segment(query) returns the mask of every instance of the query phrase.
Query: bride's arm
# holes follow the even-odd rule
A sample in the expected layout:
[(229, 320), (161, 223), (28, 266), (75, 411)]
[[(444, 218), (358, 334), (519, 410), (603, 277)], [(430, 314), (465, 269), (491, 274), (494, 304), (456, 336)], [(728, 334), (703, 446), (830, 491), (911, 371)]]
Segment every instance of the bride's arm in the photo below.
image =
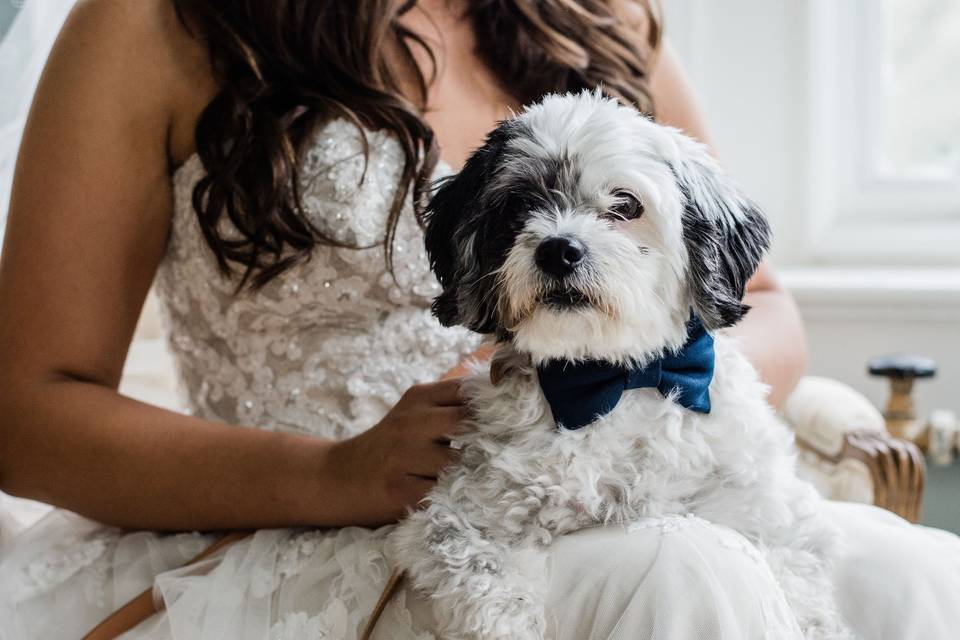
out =
[(426, 491), (437, 467), (449, 460), (450, 450), (437, 441), (456, 424), (461, 411), (455, 382), (428, 385), (411, 390), (384, 421), (362, 436), (342, 443), (235, 427), (169, 412), (122, 397), (116, 390), (136, 319), (163, 252), (171, 218), (170, 135), (177, 124), (177, 97), (190, 92), (177, 68), (167, 1), (118, 2), (82, 1), (68, 20), (49, 61), (35, 99), (19, 157), (0, 271), (0, 489), (15, 495), (42, 500), (114, 525), (162, 529), (248, 528), (301, 524), (374, 524), (392, 520)]

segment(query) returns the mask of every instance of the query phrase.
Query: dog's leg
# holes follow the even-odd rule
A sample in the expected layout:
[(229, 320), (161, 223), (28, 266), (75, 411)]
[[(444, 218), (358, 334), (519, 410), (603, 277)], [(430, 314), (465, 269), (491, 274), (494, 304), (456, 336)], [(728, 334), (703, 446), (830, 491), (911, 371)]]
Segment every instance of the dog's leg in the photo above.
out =
[(533, 545), (513, 546), (504, 541), (489, 538), (490, 532), (477, 529), (451, 507), (434, 501), (427, 509), (414, 513), (391, 533), (388, 543), (388, 553), (398, 568), (405, 570), (415, 588), (432, 600), (433, 609), (442, 637), (459, 640), (541, 640), (544, 630), (544, 609), (546, 586), (545, 553)]

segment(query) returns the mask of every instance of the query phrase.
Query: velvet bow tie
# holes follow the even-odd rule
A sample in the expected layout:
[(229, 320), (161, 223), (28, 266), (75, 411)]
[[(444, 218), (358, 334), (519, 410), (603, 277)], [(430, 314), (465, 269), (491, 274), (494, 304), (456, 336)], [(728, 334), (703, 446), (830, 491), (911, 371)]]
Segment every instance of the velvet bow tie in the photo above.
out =
[(667, 353), (642, 367), (621, 366), (598, 360), (577, 361), (551, 360), (537, 367), (539, 382), (559, 429), (575, 430), (585, 426), (613, 410), (620, 400), (625, 389), (656, 388), (666, 397), (672, 394), (678, 404), (690, 410), (702, 413), (710, 413), (709, 387), (714, 371), (714, 342), (712, 336), (707, 333), (700, 320), (694, 316), (687, 325), (687, 342), (675, 353)]

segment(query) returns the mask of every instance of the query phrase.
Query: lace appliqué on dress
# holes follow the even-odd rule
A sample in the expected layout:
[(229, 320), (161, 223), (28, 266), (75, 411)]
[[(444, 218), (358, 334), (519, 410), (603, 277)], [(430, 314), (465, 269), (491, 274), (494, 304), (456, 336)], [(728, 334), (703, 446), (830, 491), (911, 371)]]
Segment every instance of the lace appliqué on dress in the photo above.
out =
[(333, 640), (345, 638), (347, 634), (348, 622), (347, 609), (341, 600), (331, 600), (322, 614), (310, 616), (302, 612), (287, 613), (282, 620), (276, 623), (271, 627), (269, 636), (270, 640)]
[(709, 524), (709, 522), (690, 513), (683, 515), (673, 514), (657, 517), (647, 517), (632, 523), (628, 526), (627, 531), (631, 533), (646, 529), (656, 528), (665, 534), (676, 532), (685, 529), (694, 523)]
[(99, 561), (107, 551), (113, 535), (96, 535), (84, 540), (64, 540), (21, 567), (19, 579), (10, 593), (20, 600), (26, 600), (37, 594), (42, 593), (79, 575), (84, 582), (83, 592), (88, 602), (98, 607), (103, 607), (106, 603), (106, 586), (108, 579), (108, 563)]
[(657, 528), (664, 534), (669, 534), (684, 530), (695, 524), (708, 527), (721, 544), (730, 549), (741, 552), (752, 560), (767, 568), (767, 562), (762, 552), (757, 547), (741, 534), (728, 527), (715, 524), (692, 513), (685, 514), (672, 514), (656, 517), (647, 517), (630, 524), (626, 530), (631, 533), (646, 529)]

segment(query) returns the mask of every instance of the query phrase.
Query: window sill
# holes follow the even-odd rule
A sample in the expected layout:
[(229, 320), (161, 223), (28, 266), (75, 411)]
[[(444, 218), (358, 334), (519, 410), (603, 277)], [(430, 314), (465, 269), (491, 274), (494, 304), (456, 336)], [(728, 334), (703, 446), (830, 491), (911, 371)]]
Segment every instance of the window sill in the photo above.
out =
[(888, 318), (924, 320), (938, 322), (960, 322), (960, 268), (863, 268), (841, 267), (795, 267), (779, 269), (782, 282), (792, 292), (805, 316), (858, 316), (868, 320), (880, 320)]

